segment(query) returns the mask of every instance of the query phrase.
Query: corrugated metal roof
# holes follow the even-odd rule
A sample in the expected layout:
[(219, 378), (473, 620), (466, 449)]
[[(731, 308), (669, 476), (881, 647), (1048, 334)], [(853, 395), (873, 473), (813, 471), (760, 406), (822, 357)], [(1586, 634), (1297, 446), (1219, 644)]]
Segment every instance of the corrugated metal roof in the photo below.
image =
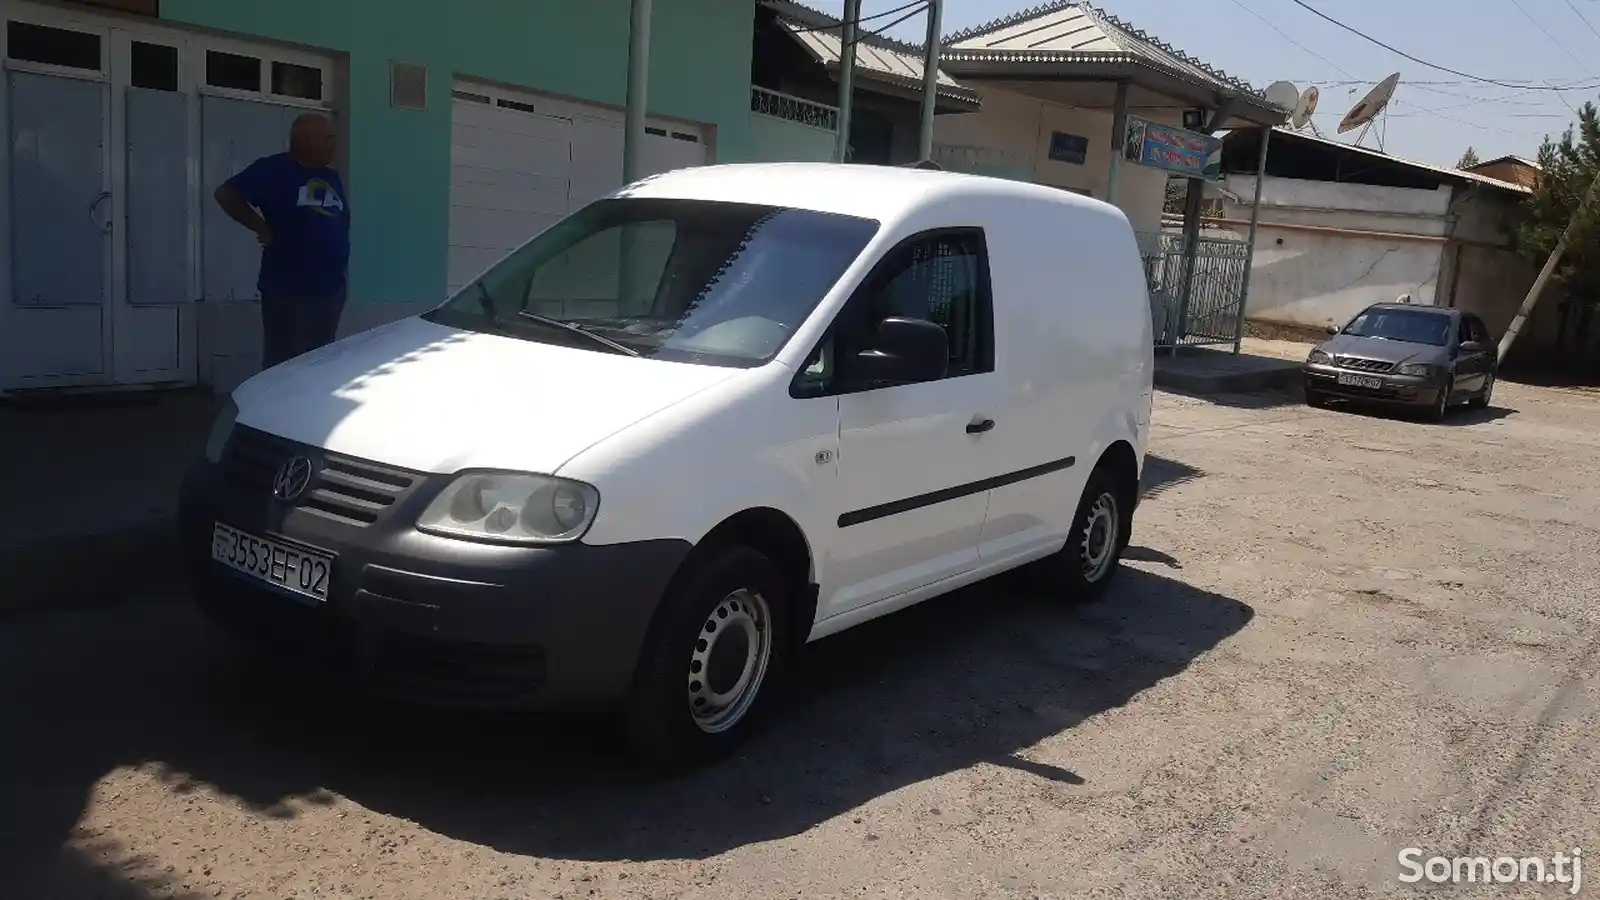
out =
[(1542, 167), (1538, 162), (1515, 155), (1507, 155), (1484, 161), (1468, 168), (1467, 171), (1490, 165), (1507, 162), (1514, 162), (1542, 171)]
[(1282, 128), (1274, 128), (1274, 142), (1284, 136), (1290, 139), (1316, 143), (1365, 156), (1428, 171), (1449, 179), (1470, 182), (1518, 193), (1532, 193), (1528, 187), (1463, 170), (1447, 167), (1438, 166), (1394, 156), (1381, 152), (1330, 139)]
[[(877, 35), (863, 34), (856, 44), (857, 75), (878, 78), (909, 88), (921, 89), (924, 70), (923, 52), (920, 48)], [(784, 28), (821, 63), (835, 66), (840, 63), (843, 44), (840, 19), (788, 0), (766, 0), (764, 5), (778, 13), (778, 24)], [(938, 74), (938, 92), (941, 97), (963, 101), (976, 107), (980, 101), (978, 93), (940, 70)]]
[(1228, 94), (1238, 94), (1266, 109), (1279, 109), (1246, 83), (1215, 68), (1083, 0), (1058, 0), (944, 37), (945, 57), (953, 62), (1035, 61), (1040, 62), (1135, 63), (1155, 68), (1194, 83)]

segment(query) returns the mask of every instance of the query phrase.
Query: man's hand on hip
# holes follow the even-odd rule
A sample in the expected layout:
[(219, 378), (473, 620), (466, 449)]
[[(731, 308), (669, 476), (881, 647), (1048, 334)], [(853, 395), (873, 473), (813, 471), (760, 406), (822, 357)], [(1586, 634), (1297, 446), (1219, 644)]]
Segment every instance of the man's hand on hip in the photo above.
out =
[(263, 223), (255, 232), (257, 238), (260, 245), (264, 248), (271, 246), (273, 239), (273, 234), (270, 228)]

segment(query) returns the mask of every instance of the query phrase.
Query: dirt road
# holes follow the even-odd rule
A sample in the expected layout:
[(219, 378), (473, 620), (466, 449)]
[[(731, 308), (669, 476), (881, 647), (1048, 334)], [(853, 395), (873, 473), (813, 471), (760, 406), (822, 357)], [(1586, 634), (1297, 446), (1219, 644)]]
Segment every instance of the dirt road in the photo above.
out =
[(1003, 584), (982, 585), (815, 645), (781, 718), (736, 761), (669, 782), (642, 777), (582, 719), (509, 719), (423, 713), (355, 701), (310, 680), (252, 669), (205, 633), (177, 591), (101, 611), (34, 618), (0, 627), (0, 898), (421, 898), (1216, 897), (1348, 898), (1419, 891), (1398, 881), (1397, 853), (1546, 855), (1580, 845), (1599, 861), (1600, 614), (1600, 396), (1500, 385), (1497, 409), (1437, 426), (1240, 398), (1221, 404), (1163, 395), (1130, 561), (1109, 600), (1084, 610), (1061, 610)]

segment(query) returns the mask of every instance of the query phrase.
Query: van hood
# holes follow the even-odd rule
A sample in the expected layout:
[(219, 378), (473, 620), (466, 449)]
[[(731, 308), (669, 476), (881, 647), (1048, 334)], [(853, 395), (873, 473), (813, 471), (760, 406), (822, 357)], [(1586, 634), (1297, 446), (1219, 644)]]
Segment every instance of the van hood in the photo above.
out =
[(454, 329), (412, 317), (341, 340), (256, 375), (233, 392), (240, 424), (330, 451), (417, 471), (448, 473), (473, 467), (552, 473), (575, 455), (619, 430), (735, 375), (738, 369), (651, 360)]

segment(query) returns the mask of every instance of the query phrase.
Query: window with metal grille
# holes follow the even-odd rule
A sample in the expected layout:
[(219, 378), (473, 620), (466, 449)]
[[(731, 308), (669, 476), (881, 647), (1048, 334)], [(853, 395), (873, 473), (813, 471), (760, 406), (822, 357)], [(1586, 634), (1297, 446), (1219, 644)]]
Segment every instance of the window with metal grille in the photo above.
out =
[(981, 232), (966, 231), (940, 233), (902, 246), (887, 263), (877, 294), (869, 301), (873, 325), (891, 316), (925, 319), (945, 328), (950, 348), (949, 376), (988, 371), (983, 345), (980, 310), (989, 304)]
[(993, 371), (992, 300), (984, 236), (981, 228), (940, 230), (907, 240), (887, 254), (840, 314), (828, 338), (821, 343), (805, 367), (809, 377), (805, 386), (807, 395), (849, 390), (850, 374), (836, 370), (833, 363), (850, 360), (858, 353), (873, 347), (878, 324), (892, 316), (929, 320), (945, 329), (951, 353), (946, 378)]

